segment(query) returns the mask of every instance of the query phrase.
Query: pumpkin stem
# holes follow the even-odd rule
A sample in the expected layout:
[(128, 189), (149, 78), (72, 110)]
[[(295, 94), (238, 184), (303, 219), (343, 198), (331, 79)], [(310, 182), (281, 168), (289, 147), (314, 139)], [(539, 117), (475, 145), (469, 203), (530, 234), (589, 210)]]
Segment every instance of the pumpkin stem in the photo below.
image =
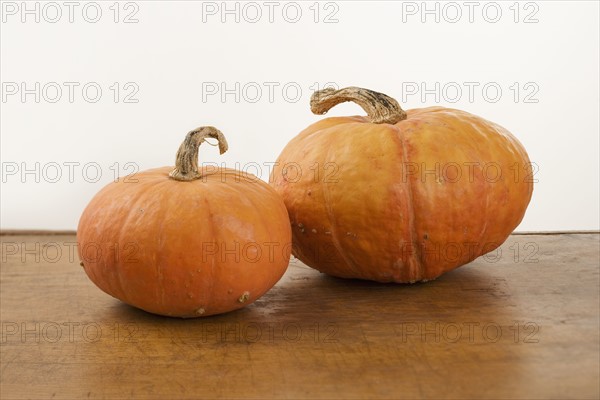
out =
[(400, 106), (396, 100), (384, 94), (358, 87), (349, 87), (337, 90), (332, 88), (327, 88), (314, 92), (310, 101), (311, 111), (315, 114), (322, 115), (336, 105), (345, 102), (351, 101), (362, 107), (367, 113), (371, 123), (379, 124), (381, 123), (394, 124), (407, 118), (406, 112)]
[(228, 145), (223, 133), (214, 127), (209, 126), (200, 127), (189, 132), (177, 151), (176, 160), (176, 165), (174, 170), (170, 172), (169, 176), (173, 179), (181, 181), (191, 181), (203, 177), (198, 171), (198, 156), (199, 146), (204, 142), (206, 138), (213, 138), (217, 140), (221, 155), (228, 150)]

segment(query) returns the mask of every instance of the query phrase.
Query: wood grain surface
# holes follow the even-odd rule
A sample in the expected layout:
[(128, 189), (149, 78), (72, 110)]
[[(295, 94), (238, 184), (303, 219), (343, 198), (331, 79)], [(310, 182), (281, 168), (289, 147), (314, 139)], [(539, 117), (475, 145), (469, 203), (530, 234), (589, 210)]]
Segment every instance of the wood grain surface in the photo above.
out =
[(599, 272), (600, 234), (570, 234), (546, 236), (512, 236), (498, 251), (428, 283), (411, 285), (380, 284), (330, 278), (293, 260), (284, 278), (261, 299), (246, 308), (228, 314), (200, 319), (184, 320), (159, 317), (134, 309), (101, 292), (89, 281), (77, 260), (75, 236), (2, 236), (2, 262), (0, 272), (1, 365), (0, 392), (1, 399), (41, 398), (74, 399), (99, 398), (169, 399), (180, 398), (286, 399), (499, 398), (599, 398)]

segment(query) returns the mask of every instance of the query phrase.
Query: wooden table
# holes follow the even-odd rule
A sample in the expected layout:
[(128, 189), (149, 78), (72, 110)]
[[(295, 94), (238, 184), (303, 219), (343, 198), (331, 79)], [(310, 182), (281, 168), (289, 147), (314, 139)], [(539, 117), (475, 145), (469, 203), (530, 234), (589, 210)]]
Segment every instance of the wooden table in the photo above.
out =
[(388, 285), (330, 278), (295, 261), (275, 288), (253, 305), (225, 315), (192, 320), (169, 319), (152, 315), (127, 306), (103, 293), (88, 280), (74, 252), (75, 236), (2, 236), (1, 299), (1, 398), (108, 398), (165, 399), (178, 398), (311, 399), (332, 398), (357, 399), (396, 398), (599, 398), (599, 234), (567, 234), (563, 235), (513, 235), (493, 257), (481, 258), (430, 283), (410, 285)]

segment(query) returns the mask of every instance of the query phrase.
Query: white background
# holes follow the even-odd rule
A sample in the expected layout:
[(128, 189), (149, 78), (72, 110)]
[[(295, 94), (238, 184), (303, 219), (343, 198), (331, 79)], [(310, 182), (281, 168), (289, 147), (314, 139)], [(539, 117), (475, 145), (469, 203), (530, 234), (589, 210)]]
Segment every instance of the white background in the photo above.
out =
[[(81, 212), (93, 195), (116, 176), (131, 172), (126, 163), (142, 169), (173, 164), (175, 152), (187, 131), (201, 125), (216, 125), (226, 134), (231, 150), (219, 158), (217, 149), (206, 145), (200, 151), (201, 161), (236, 163), (255, 173), (251, 163), (262, 165), (261, 178), (268, 179), (267, 163), (275, 160), (286, 142), (319, 117), (311, 115), (308, 104), (311, 91), (329, 82), (340, 86), (363, 86), (395, 97), (406, 109), (437, 105), (463, 109), (501, 124), (518, 137), (538, 167), (533, 198), (519, 231), (599, 229), (599, 6), (597, 1), (477, 2), (473, 9), (464, 3), (427, 2), (428, 15), (422, 2), (357, 1), (278, 3), (238, 3), (237, 13), (222, 15), (222, 2), (167, 1), (139, 1), (131, 3), (98, 2), (103, 16), (94, 24), (96, 7), (79, 1), (69, 22), (69, 8), (62, 3), (27, 2), (29, 9), (39, 8), (39, 23), (35, 14), (24, 14), (20, 2), (2, 2), (1, 55), (1, 158), (2, 162), (1, 229), (75, 229)], [(330, 111), (330, 115), (364, 114), (357, 105), (343, 104)], [(33, 93), (21, 98), (21, 82), (30, 90), (40, 83), (38, 104)], [(102, 88), (102, 96), (94, 103), (94, 84)], [(72, 102), (65, 82), (75, 82)], [(91, 82), (88, 97), (84, 98), (81, 87)], [(54, 103), (57, 85), (62, 87), (62, 96)], [(138, 88), (136, 93), (126, 103), (123, 97)], [(222, 98), (221, 85), (232, 92)], [(294, 24), (298, 7), (303, 15)], [(94, 183), (98, 165), (102, 176)], [(138, 22), (124, 23), (125, 16)], [(263, 16), (257, 20), (257, 4)], [(23, 168), (39, 172), (23, 174)], [(235, 1), (226, 6), (235, 11)], [(458, 100), (456, 87), (463, 88)]]

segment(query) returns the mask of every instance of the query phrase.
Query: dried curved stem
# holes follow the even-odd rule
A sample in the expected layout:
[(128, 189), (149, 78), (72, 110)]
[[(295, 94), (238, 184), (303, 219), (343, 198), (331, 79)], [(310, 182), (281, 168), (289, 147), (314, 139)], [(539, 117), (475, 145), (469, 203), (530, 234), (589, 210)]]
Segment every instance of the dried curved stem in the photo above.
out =
[(394, 124), (407, 118), (406, 112), (400, 106), (396, 100), (384, 94), (363, 88), (355, 87), (349, 87), (337, 90), (332, 88), (326, 88), (316, 92), (312, 96), (310, 102), (312, 113), (320, 115), (325, 114), (328, 110), (340, 103), (351, 101), (359, 105), (366, 111), (369, 118), (372, 123), (380, 124), (381, 123)]
[(221, 155), (228, 150), (228, 144), (222, 132), (211, 126), (203, 126), (189, 132), (177, 151), (176, 160), (176, 165), (174, 170), (170, 172), (169, 176), (173, 179), (181, 181), (191, 181), (203, 177), (198, 171), (198, 156), (199, 146), (204, 142), (206, 138), (213, 138), (217, 140)]

